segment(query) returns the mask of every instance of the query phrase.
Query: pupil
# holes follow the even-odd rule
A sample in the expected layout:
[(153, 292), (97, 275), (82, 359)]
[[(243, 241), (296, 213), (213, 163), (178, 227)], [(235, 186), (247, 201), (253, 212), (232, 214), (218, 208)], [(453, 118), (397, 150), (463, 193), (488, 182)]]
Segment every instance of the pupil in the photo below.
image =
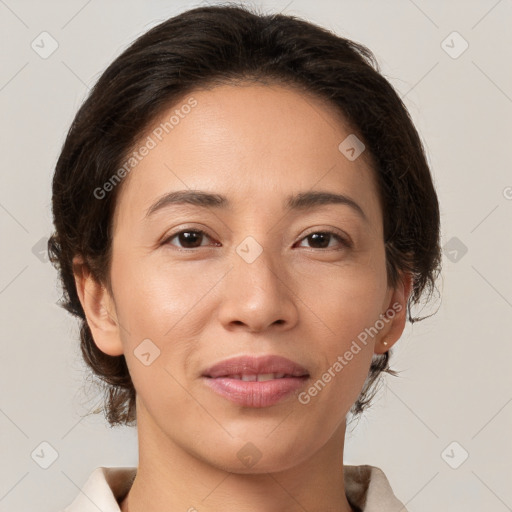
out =
[(180, 242), (182, 245), (193, 244), (195, 238), (197, 243), (197, 239), (200, 239), (201, 235), (201, 233), (195, 232), (191, 231), (193, 232), (184, 232), (179, 235), (180, 237)]
[(321, 248), (327, 247), (328, 246), (328, 242), (329, 234), (325, 233), (320, 233), (316, 234), (309, 235), (308, 239), (309, 238), (314, 241), (318, 242), (318, 238), (322, 238), (324, 243), (321, 243)]

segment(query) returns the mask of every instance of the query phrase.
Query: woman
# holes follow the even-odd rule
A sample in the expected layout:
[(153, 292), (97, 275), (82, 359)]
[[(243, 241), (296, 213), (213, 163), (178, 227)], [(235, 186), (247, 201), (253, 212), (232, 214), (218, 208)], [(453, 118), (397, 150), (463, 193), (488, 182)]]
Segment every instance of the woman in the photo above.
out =
[(54, 233), (49, 243), (50, 256), (62, 279), (65, 308), (81, 319), (81, 347), (86, 363), (105, 384), (105, 414), (110, 424), (138, 425), (139, 461), (137, 468), (97, 468), (67, 511), (142, 512), (188, 510), (384, 512), (406, 510), (379, 467), (342, 465), (347, 414), (358, 416), (369, 405), (381, 372), (391, 373), (388, 354), (401, 335), (407, 320), (415, 322), (410, 309), (426, 293), (431, 295), (440, 266), (438, 201), (420, 139), (400, 98), (380, 73), (369, 49), (292, 16), (258, 14), (239, 6), (211, 6), (189, 10), (156, 26), (133, 43), (105, 71), (74, 119), (57, 164), (53, 182)]

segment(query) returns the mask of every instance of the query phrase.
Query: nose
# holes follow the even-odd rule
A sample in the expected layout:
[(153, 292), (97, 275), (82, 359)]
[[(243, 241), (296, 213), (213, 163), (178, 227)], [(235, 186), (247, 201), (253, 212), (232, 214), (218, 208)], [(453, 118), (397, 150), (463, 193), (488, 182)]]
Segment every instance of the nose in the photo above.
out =
[(286, 330), (291, 328), (298, 322), (297, 296), (294, 290), (293, 273), (279, 261), (279, 255), (272, 255), (269, 250), (264, 249), (254, 261), (246, 260), (235, 250), (232, 259), (232, 267), (223, 281), (222, 294), (219, 304), (219, 319), (227, 330), (244, 329), (251, 332), (262, 332), (274, 326), (280, 330)]

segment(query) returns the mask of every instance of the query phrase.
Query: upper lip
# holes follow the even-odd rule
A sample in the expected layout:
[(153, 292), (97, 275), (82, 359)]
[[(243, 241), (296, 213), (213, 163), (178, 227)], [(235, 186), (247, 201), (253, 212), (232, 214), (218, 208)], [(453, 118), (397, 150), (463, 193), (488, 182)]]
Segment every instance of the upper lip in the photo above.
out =
[(248, 375), (255, 375), (277, 373), (283, 373), (295, 377), (309, 376), (308, 371), (302, 366), (282, 356), (269, 355), (263, 356), (240, 356), (224, 360), (206, 369), (202, 375), (207, 377), (216, 378), (225, 376), (241, 374)]

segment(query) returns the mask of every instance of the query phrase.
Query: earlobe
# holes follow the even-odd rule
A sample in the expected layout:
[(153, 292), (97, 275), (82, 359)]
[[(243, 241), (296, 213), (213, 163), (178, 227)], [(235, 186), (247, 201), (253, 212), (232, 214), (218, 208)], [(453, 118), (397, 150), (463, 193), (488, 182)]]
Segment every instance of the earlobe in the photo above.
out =
[(382, 331), (376, 340), (374, 352), (377, 354), (382, 354), (389, 350), (399, 339), (404, 330), (407, 318), (407, 306), (413, 282), (412, 275), (407, 273), (402, 275), (400, 283), (393, 290), (387, 309), (383, 312), (383, 316), (387, 318), (387, 326)]
[(96, 280), (92, 275), (87, 265), (80, 256), (76, 256), (73, 260), (73, 269), (77, 291), (84, 312), (95, 343), (102, 352), (112, 356), (123, 355), (123, 348), (120, 337), (120, 332), (114, 303), (108, 291), (104, 285)]

